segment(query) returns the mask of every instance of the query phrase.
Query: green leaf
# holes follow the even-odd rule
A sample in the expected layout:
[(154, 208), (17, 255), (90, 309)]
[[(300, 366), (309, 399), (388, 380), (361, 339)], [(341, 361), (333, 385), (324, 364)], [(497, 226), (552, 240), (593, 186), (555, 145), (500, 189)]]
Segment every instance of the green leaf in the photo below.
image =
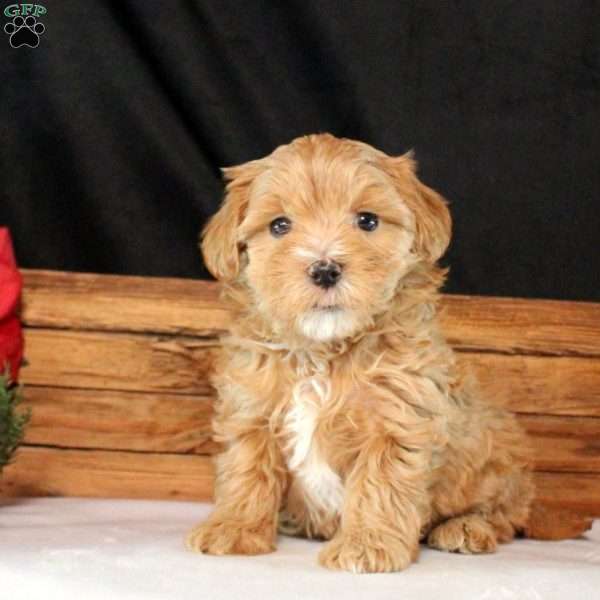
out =
[(22, 388), (12, 383), (10, 379), (9, 369), (6, 369), (4, 374), (0, 374), (0, 470), (10, 462), (18, 446), (23, 439), (25, 427), (29, 421), (31, 415), (29, 410), (18, 412), (16, 409), (22, 400)]

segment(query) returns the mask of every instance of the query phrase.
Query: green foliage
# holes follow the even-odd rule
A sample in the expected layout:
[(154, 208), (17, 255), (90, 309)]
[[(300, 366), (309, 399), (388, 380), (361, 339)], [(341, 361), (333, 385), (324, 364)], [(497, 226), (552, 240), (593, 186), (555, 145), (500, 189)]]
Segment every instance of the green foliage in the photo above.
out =
[(11, 384), (9, 373), (7, 370), (4, 375), (0, 375), (0, 470), (9, 463), (16, 449), (23, 437), (25, 427), (30, 417), (30, 411), (18, 413), (15, 409), (22, 400), (20, 387)]

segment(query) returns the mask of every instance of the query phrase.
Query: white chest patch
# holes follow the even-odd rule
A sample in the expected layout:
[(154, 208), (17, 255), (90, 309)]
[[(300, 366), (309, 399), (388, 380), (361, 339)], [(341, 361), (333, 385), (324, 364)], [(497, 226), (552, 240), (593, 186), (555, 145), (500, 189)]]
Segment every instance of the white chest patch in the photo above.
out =
[(330, 467), (324, 459), (314, 437), (321, 408), (329, 396), (329, 382), (322, 378), (313, 377), (300, 381), (294, 388), (291, 408), (285, 419), (285, 427), (289, 437), (289, 450), (288, 467), (295, 475), (303, 489), (307, 506), (311, 510), (316, 510), (329, 514), (335, 514), (340, 511), (343, 499), (343, 487), (340, 477)]

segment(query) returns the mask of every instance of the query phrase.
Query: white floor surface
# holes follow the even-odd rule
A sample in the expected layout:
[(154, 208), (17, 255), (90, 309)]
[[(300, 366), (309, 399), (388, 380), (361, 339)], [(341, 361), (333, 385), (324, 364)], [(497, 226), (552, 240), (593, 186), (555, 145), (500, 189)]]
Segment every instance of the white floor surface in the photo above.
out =
[(193, 554), (184, 549), (184, 534), (195, 524), (206, 517), (211, 507), (207, 504), (179, 502), (51, 498), (0, 501), (0, 598), (7, 600), (220, 600), (266, 600), (270, 599), (335, 600), (371, 599), (462, 600), (600, 600), (600, 520), (583, 539), (559, 542), (520, 540), (504, 546), (495, 555), (469, 556), (449, 554), (423, 548), (419, 562), (405, 572), (380, 575), (358, 575), (328, 571), (317, 565), (316, 557), (321, 544), (317, 542), (281, 537), (276, 554), (255, 557), (216, 557)]

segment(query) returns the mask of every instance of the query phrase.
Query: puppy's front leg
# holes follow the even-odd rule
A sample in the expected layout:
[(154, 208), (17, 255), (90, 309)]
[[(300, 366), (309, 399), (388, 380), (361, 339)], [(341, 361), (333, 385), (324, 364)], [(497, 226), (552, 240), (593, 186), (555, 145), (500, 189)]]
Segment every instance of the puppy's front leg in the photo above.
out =
[(218, 459), (216, 485), (216, 508), (207, 521), (192, 530), (187, 539), (187, 547), (194, 551), (212, 554), (261, 554), (275, 551), (276, 526), (285, 476), (282, 468), (280, 453), (269, 433), (261, 427), (238, 435), (228, 448)]
[(427, 509), (426, 494), (420, 474), (422, 459), (414, 452), (402, 447), (393, 438), (383, 437), (371, 441), (361, 452), (346, 482), (346, 492), (341, 519), (341, 526), (334, 538), (324, 547), (319, 556), (319, 561), (323, 566), (333, 569), (342, 569), (357, 573), (387, 572), (403, 570), (418, 557), (420, 529)]

